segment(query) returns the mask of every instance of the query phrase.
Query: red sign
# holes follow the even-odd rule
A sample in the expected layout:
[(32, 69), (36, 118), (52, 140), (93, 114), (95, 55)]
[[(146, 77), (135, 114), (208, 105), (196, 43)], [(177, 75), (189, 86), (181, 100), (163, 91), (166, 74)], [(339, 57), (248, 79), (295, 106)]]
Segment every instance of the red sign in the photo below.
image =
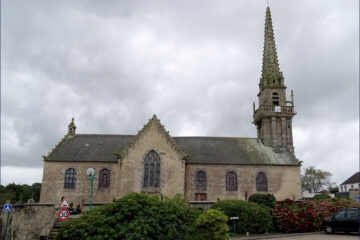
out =
[(70, 212), (66, 209), (61, 209), (58, 213), (58, 219), (61, 221), (65, 221), (69, 218), (70, 214)]
[(60, 204), (59, 207), (60, 208), (69, 208), (69, 204), (67, 199), (65, 197)]

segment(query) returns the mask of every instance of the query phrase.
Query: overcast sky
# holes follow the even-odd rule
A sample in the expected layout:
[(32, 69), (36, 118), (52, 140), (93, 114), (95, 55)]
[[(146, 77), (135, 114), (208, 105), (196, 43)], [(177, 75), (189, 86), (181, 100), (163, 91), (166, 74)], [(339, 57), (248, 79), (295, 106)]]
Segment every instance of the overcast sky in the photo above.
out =
[[(74, 115), (78, 133), (136, 134), (155, 112), (172, 136), (219, 136), (256, 137), (256, 129), (252, 122), (252, 101), (257, 102), (258, 85), (261, 73), (266, 1), (259, 0), (143, 1), (96, 1), (2, 0), (1, 12), (1, 184), (41, 182), (43, 164), (42, 155), (46, 155), (67, 132), (67, 126)], [(303, 161), (303, 167), (312, 166), (333, 173), (332, 181), (340, 184), (359, 169), (359, 0), (270, 0), (274, 28), (280, 67), (284, 75), (288, 94), (294, 89), (296, 115), (293, 122), (295, 152), (298, 158)]]

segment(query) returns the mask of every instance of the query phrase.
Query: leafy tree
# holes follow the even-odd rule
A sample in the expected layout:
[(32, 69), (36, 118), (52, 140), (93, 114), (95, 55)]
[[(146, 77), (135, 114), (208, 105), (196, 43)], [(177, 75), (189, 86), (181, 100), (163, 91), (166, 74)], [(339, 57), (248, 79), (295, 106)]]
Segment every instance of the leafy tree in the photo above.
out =
[(40, 196), (41, 187), (41, 183), (34, 183), (33, 185), (32, 183), (31, 189), (32, 187), (31, 193), (32, 191), (32, 196), (35, 201), (35, 202), (39, 202)]
[(26, 184), (21, 185), (13, 183), (9, 184), (5, 187), (1, 188), (1, 194), (7, 196), (11, 196), (11, 199), (1, 199), (3, 205), (3, 201), (10, 200), (14, 203), (25, 203), (29, 200), (28, 199), (32, 198), (37, 202), (38, 202), (40, 197), (41, 183), (35, 183), (30, 186)]
[(302, 187), (303, 191), (307, 191), (311, 193), (314, 193), (319, 192), (328, 185), (330, 184), (330, 178), (332, 174), (326, 171), (323, 171), (319, 169), (316, 169), (312, 166), (311, 166), (305, 169), (305, 171), (304, 176), (303, 174), (301, 178), (302, 182)]
[(337, 186), (335, 187), (330, 187), (329, 190), (330, 193), (334, 194), (339, 192), (339, 187)]

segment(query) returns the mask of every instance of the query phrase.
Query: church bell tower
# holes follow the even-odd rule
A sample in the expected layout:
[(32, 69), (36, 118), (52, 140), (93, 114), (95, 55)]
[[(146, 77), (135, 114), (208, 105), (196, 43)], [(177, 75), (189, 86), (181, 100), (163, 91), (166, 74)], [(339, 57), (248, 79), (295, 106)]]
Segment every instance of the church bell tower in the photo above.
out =
[(286, 147), (294, 154), (292, 131), (292, 119), (295, 114), (294, 107), (293, 93), (291, 90), (291, 101), (286, 101), (286, 87), (284, 83), (284, 78), (279, 66), (277, 54), (272, 23), (270, 8), (268, 6), (266, 10), (265, 31), (262, 70), (259, 86), (258, 101), (259, 99), (259, 106), (255, 111), (255, 102), (253, 106), (254, 112), (253, 116), (254, 120), (253, 122), (257, 128), (257, 138), (261, 140), (264, 145), (277, 148)]

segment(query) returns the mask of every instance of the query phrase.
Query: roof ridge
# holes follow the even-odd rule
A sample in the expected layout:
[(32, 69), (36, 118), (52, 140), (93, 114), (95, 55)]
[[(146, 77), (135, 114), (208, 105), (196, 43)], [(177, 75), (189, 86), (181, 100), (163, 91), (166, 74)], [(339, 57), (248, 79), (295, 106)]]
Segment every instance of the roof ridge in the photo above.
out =
[(79, 136), (135, 136), (135, 134), (75, 134), (74, 137)]
[[(255, 137), (245, 137), (227, 136), (170, 136), (173, 138), (228, 138), (245, 139), (258, 139)], [(138, 134), (76, 134), (72, 137), (83, 136), (124, 136), (133, 137), (137, 135)], [(141, 131), (140, 129), (139, 133)], [(165, 131), (166, 133), (166, 130)]]
[(181, 138), (179, 137), (184, 138), (227, 138), (242, 139), (258, 139), (255, 137), (233, 137), (217, 136), (173, 136), (173, 138)]
[(359, 183), (360, 181), (360, 172), (357, 172), (355, 173), (347, 179), (341, 184), (340, 185), (355, 183)]

